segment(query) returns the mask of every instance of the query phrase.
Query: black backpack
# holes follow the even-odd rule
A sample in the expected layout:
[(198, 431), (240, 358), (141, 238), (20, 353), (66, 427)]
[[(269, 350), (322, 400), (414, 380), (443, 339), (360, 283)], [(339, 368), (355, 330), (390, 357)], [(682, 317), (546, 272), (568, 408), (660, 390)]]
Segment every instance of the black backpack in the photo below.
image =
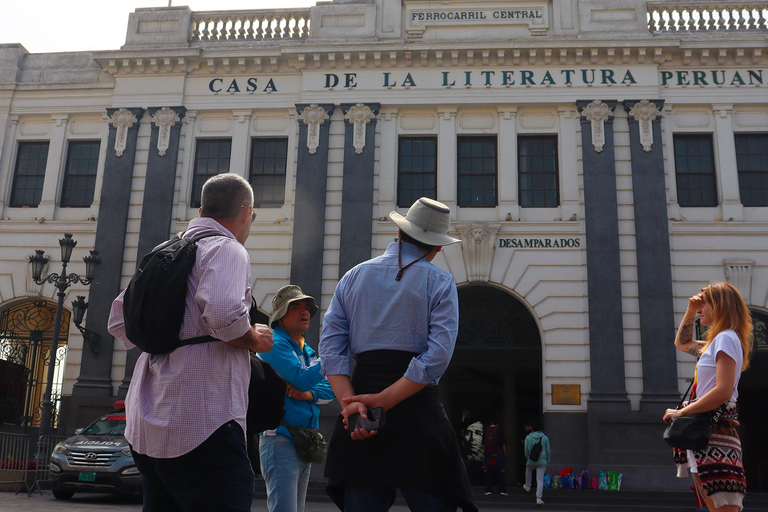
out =
[(540, 437), (536, 443), (535, 443), (531, 449), (530, 454), (528, 458), (532, 461), (538, 461), (543, 449), (542, 444), (542, 438)]
[(185, 237), (181, 232), (143, 257), (124, 294), (123, 311), (125, 329), (128, 340), (145, 352), (155, 355), (170, 353), (180, 346), (214, 340), (208, 336), (179, 341), (179, 332), (183, 321), (188, 287), (187, 280), (195, 262), (198, 240), (213, 236), (225, 236), (217, 232), (207, 231), (191, 237)]
[(266, 362), (262, 360), (254, 353), (250, 353), (251, 369), (251, 377), (248, 390), (249, 404), (246, 419), (248, 436), (267, 430), (276, 429), (280, 424), (285, 414), (284, 408), (287, 384), (283, 378)]

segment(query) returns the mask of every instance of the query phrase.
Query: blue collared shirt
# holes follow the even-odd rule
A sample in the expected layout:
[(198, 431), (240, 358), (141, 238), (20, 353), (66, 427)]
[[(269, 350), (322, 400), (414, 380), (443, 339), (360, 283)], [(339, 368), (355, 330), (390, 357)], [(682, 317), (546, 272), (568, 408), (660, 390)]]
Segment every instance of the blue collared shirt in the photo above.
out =
[[(347, 272), (339, 282), (330, 305), (325, 315), (319, 350), (323, 375), (350, 375), (350, 360), (360, 353), (373, 350), (397, 350), (417, 353), (403, 376), (418, 384), (436, 385), (447, 368), (453, 353), (458, 332), (458, 299), (455, 281), (450, 273), (423, 260), (412, 265), (404, 272), (400, 281), (395, 280), (398, 270), (398, 243), (391, 243), (383, 255), (362, 263)], [(402, 243), (402, 263), (405, 265), (423, 255), (418, 248), (408, 243)]]

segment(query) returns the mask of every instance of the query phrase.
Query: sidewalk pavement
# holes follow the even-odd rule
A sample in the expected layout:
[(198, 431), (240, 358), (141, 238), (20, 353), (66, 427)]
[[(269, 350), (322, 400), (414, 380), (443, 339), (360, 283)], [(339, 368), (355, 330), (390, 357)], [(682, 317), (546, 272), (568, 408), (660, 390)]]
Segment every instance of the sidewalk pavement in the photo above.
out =
[[(42, 496), (38, 491), (29, 496), (24, 492), (17, 494), (6, 492), (0, 492), (0, 511), (5, 512), (135, 512), (141, 511), (142, 505), (135, 497), (103, 494), (76, 494), (71, 500), (58, 500), (53, 497), (50, 491), (43, 491)], [(305, 512), (338, 512), (337, 508), (331, 503), (323, 503), (307, 502)], [(251, 508), (252, 512), (267, 512), (266, 500), (255, 500)], [(396, 505), (389, 509), (393, 512), (408, 512), (408, 507), (400, 505)], [(482, 506), (483, 512), (500, 512), (510, 508), (495, 508)], [(531, 508), (522, 509), (515, 507), (516, 512), (532, 512), (538, 509), (532, 504)], [(581, 509), (581, 512), (588, 512)]]

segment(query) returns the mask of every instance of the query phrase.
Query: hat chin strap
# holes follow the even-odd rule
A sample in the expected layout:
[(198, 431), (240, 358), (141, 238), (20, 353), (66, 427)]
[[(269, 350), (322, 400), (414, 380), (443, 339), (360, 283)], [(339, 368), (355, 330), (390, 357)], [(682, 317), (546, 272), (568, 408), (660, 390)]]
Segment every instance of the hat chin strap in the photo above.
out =
[(422, 260), (427, 257), (428, 253), (424, 254), (420, 257), (416, 259), (404, 266), (402, 264), (402, 253), (401, 249), (402, 245), (402, 239), (398, 239), (398, 264), (399, 270), (395, 279), (395, 281), (400, 281), (405, 270), (414, 264)]

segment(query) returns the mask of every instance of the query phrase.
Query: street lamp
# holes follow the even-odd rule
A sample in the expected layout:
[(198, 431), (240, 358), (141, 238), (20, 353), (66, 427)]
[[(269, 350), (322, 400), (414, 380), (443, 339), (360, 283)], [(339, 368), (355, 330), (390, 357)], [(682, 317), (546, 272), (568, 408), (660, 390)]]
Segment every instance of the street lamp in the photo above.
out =
[[(61, 250), (62, 269), (60, 274), (53, 273), (41, 278), (44, 266), (51, 259), (41, 250), (35, 250), (35, 254), (28, 257), (32, 267), (32, 277), (36, 284), (41, 285), (47, 282), (55, 285), (58, 291), (57, 295), (58, 299), (54, 325), (47, 379), (48, 384), (43, 403), (40, 430), (40, 436), (52, 434), (52, 398), (56, 356), (58, 345), (61, 320), (65, 292), (72, 284), (79, 283), (87, 286), (92, 282), (96, 269), (102, 262), (97, 251), (91, 250), (89, 255), (83, 258), (86, 265), (86, 274), (84, 278), (74, 273), (67, 275), (67, 267), (73, 250), (77, 243), (69, 233), (65, 233), (63, 239), (58, 239)], [(79, 319), (81, 321), (85, 311), (84, 307)]]

